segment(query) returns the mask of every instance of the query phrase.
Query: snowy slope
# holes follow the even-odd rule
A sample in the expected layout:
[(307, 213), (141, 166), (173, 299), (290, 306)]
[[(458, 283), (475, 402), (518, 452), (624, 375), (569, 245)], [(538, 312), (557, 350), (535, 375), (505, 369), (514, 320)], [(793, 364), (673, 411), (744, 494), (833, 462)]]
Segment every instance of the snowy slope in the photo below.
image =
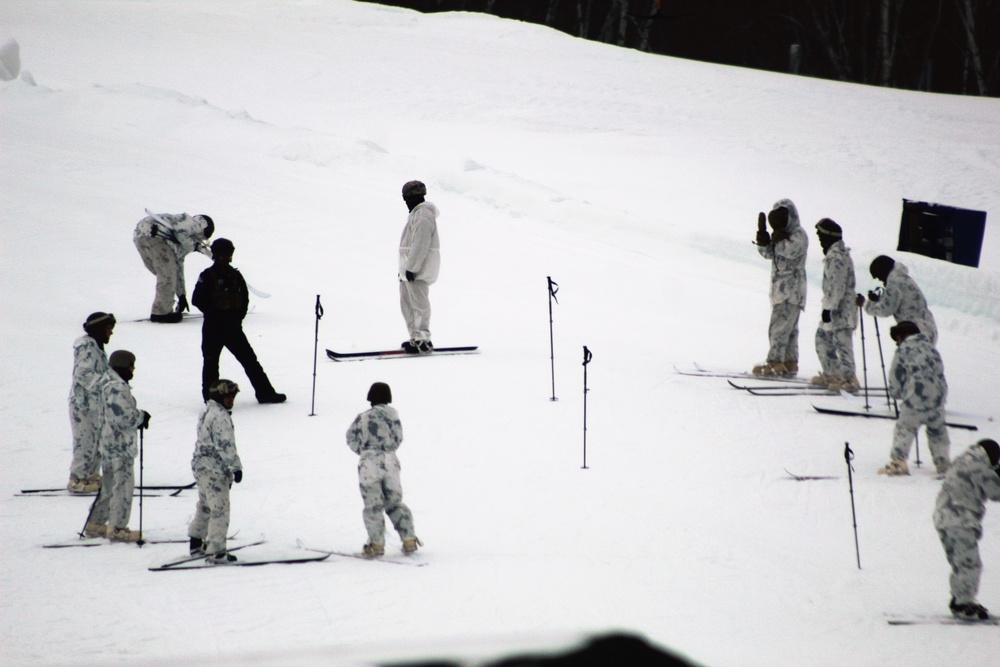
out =
[[(817, 416), (804, 398), (757, 398), (712, 380), (679, 376), (673, 366), (748, 369), (766, 352), (768, 266), (751, 245), (758, 212), (784, 196), (795, 200), (807, 229), (825, 215), (842, 224), (864, 290), (871, 258), (887, 252), (907, 264), (935, 309), (951, 391), (951, 418), (976, 424), (980, 433), (952, 431), (952, 453), (998, 432), (993, 370), (1000, 361), (1000, 234), (1000, 102), (869, 88), (650, 56), (574, 39), (536, 26), (465, 13), (428, 15), (344, 0), (279, 2), (7, 0), (0, 5), (0, 40), (17, 39), (28, 79), (0, 82), (0, 307), (0, 418), (3, 424), (0, 512), (0, 659), (13, 665), (221, 662), (275, 664), (474, 652), (615, 629), (634, 631), (706, 665), (925, 665), (983, 663), (1000, 648), (995, 628), (890, 628), (883, 613), (945, 612), (948, 568), (929, 519), (937, 484), (927, 467), (900, 481), (875, 476), (888, 453), (892, 423)], [(364, 541), (354, 459), (342, 438), (373, 380), (389, 382), (404, 424), (403, 483), (430, 566), (413, 568), (340, 560), (301, 566), (162, 573), (145, 569), (177, 555), (176, 544), (44, 550), (38, 545), (71, 538), (85, 519), (87, 499), (15, 497), (17, 489), (64, 484), (71, 450), (66, 407), (72, 344), (87, 313), (105, 309), (120, 319), (110, 346), (138, 355), (134, 394), (154, 418), (143, 445), (146, 483), (187, 483), (200, 396), (200, 325), (129, 322), (147, 315), (154, 285), (131, 244), (131, 231), (145, 209), (210, 214), (236, 246), (235, 266), (270, 299), (257, 299), (245, 328), (276, 387), (291, 397), (283, 406), (258, 406), (246, 391), (233, 411), (246, 480), (233, 491), (232, 527), (243, 541), (265, 534), (271, 554), (308, 546), (353, 550)], [(480, 344), (479, 356), (338, 364), (319, 359), (315, 416), (310, 416), (316, 294), (322, 295), (319, 351), (395, 347), (405, 336), (398, 306), (394, 255), (406, 213), (398, 186), (422, 178), (441, 211), (442, 276), (432, 290), (436, 344)], [(903, 197), (989, 211), (981, 269), (958, 267), (894, 251)], [(183, 536), (196, 501), (191, 493), (144, 500), (143, 523), (149, 535)], [(802, 374), (814, 374), (821, 251), (811, 234), (809, 304), (802, 318)], [(1000, 512), (987, 513), (981, 602), (1000, 612)], [(551, 396), (546, 275), (561, 284), (555, 318), (557, 403)], [(861, 569), (857, 569), (843, 443), (853, 446)], [(588, 370), (588, 470), (582, 470), (584, 344), (595, 354)], [(881, 373), (873, 324), (866, 318), (866, 361), (872, 380)], [(208, 261), (193, 254), (186, 263), (189, 288)], [(224, 355), (223, 374), (248, 385), (238, 364)], [(783, 469), (839, 480), (793, 483)], [(882, 321), (883, 352), (893, 353)]]

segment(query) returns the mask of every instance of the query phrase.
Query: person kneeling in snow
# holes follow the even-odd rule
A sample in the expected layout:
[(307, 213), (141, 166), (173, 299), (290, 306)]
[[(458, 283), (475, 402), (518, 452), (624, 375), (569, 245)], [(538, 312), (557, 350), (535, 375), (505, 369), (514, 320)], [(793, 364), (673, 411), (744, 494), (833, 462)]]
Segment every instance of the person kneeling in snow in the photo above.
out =
[(106, 375), (100, 389), (102, 422), (99, 444), (103, 474), (103, 484), (85, 527), (85, 534), (90, 537), (105, 536), (112, 541), (135, 542), (141, 539), (141, 534), (128, 528), (134, 492), (134, 462), (137, 455), (136, 431), (148, 427), (150, 416), (148, 412), (138, 409), (129, 385), (134, 373), (136, 357), (130, 351), (116, 350), (110, 355), (109, 364), (113, 372)]
[(969, 447), (967, 451), (956, 458), (945, 477), (937, 498), (933, 521), (952, 571), (950, 578), (950, 608), (953, 615), (959, 618), (984, 620), (989, 618), (988, 610), (976, 601), (982, 569), (978, 543), (982, 536), (982, 521), (987, 500), (1000, 501), (1000, 446), (995, 440), (985, 439)]
[(889, 370), (888, 381), (888, 393), (899, 402), (899, 413), (896, 421), (889, 463), (877, 472), (891, 476), (909, 475), (907, 460), (920, 425), (925, 425), (931, 457), (939, 474), (944, 474), (948, 470), (950, 442), (945, 421), (945, 406), (948, 390), (941, 355), (914, 322), (904, 321), (890, 328), (890, 335), (898, 346)]
[(395, 452), (403, 440), (402, 427), (397, 411), (388, 404), (392, 402), (391, 389), (386, 383), (378, 382), (371, 385), (367, 398), (372, 407), (356, 417), (346, 434), (347, 443), (351, 450), (360, 455), (358, 469), (360, 490), (364, 503), (363, 518), (368, 534), (368, 543), (363, 546), (363, 554), (370, 557), (384, 555), (384, 513), (388, 515), (403, 542), (403, 553), (412, 553), (422, 544), (415, 534), (412, 513), (402, 501), (403, 493), (400, 478), (400, 464)]
[(199, 495), (194, 518), (189, 526), (190, 550), (191, 555), (207, 554), (209, 562), (224, 564), (238, 560), (228, 552), (226, 543), (230, 516), (230, 504), (229, 497), (231, 484), (243, 481), (242, 465), (236, 449), (234, 428), (231, 413), (239, 387), (235, 382), (220, 379), (213, 382), (209, 390), (209, 398), (199, 418), (192, 468), (197, 485)]

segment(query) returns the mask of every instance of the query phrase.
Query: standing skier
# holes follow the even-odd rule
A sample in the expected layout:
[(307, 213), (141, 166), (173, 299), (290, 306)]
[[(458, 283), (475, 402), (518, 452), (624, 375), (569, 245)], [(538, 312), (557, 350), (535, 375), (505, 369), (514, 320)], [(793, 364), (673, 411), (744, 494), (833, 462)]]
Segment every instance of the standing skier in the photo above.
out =
[(239, 387), (235, 382), (220, 378), (210, 386), (209, 397), (199, 417), (196, 442), (192, 463), (192, 467), (199, 494), (194, 517), (189, 526), (190, 550), (191, 555), (206, 554), (210, 563), (223, 564), (236, 561), (237, 557), (227, 552), (227, 535), (230, 517), (230, 488), (233, 483), (241, 483), (243, 476), (243, 467), (236, 448), (234, 427), (231, 412)]
[(897, 322), (910, 321), (915, 323), (932, 344), (936, 345), (938, 334), (935, 320), (929, 309), (925, 296), (910, 275), (906, 266), (885, 255), (875, 257), (870, 266), (870, 275), (884, 284), (884, 291), (878, 290), (868, 291), (868, 301), (864, 307), (865, 312), (876, 317), (894, 317)]
[(130, 351), (117, 350), (110, 355), (109, 363), (113, 372), (107, 374), (101, 385), (102, 413), (100, 448), (103, 471), (103, 485), (98, 499), (92, 509), (85, 528), (87, 536), (105, 536), (112, 541), (135, 542), (141, 539), (141, 534), (128, 528), (134, 491), (134, 462), (137, 455), (136, 431), (148, 427), (150, 416), (148, 412), (138, 409), (129, 384), (134, 374), (136, 357)]
[(415, 534), (412, 513), (402, 500), (403, 493), (400, 478), (400, 464), (396, 454), (403, 438), (401, 423), (397, 411), (388, 404), (392, 402), (391, 389), (386, 383), (378, 382), (372, 384), (367, 395), (371, 408), (357, 416), (347, 431), (346, 440), (351, 450), (360, 455), (358, 468), (360, 491), (364, 502), (363, 517), (369, 540), (363, 547), (364, 556), (375, 557), (384, 555), (384, 514), (388, 515), (402, 541), (404, 553), (412, 553), (422, 544)]
[[(753, 368), (753, 375), (776, 376), (796, 376), (798, 371), (798, 320), (806, 302), (806, 272), (805, 268), (808, 246), (808, 238), (801, 226), (797, 209), (790, 199), (782, 199), (775, 203), (769, 214), (759, 213), (756, 241), (760, 255), (771, 261), (771, 282), (769, 296), (772, 309), (769, 327), (769, 348), (766, 361)], [(770, 224), (773, 231), (769, 234), (766, 229), (766, 223)]]
[(853, 346), (853, 334), (858, 322), (858, 317), (855, 292), (855, 274), (850, 252), (842, 240), (842, 229), (836, 222), (828, 218), (822, 218), (816, 226), (817, 235), (824, 254), (823, 264), (822, 301), (821, 321), (816, 332), (815, 343), (816, 351), (822, 371), (810, 381), (815, 385), (823, 385), (834, 391), (856, 392), (859, 388), (856, 370)]
[(409, 214), (401, 238), (399, 248), (399, 268), (398, 272), (401, 310), (409, 333), (409, 340), (401, 345), (407, 354), (428, 354), (433, 351), (430, 328), (431, 307), (429, 299), (429, 286), (437, 280), (440, 266), (440, 248), (437, 229), (438, 208), (432, 203), (425, 201), (427, 189), (424, 183), (414, 180), (403, 184), (402, 196), (409, 210)]
[(898, 346), (889, 370), (888, 389), (891, 396), (898, 400), (898, 411), (889, 463), (877, 472), (891, 476), (909, 475), (907, 461), (912, 444), (921, 425), (925, 425), (930, 452), (937, 471), (941, 475), (948, 470), (950, 442), (945, 421), (945, 406), (948, 389), (941, 356), (930, 341), (913, 322), (904, 321), (890, 328), (890, 335)]
[[(184, 266), (185, 256), (195, 251), (211, 257), (207, 242), (214, 232), (214, 221), (207, 215), (196, 215), (192, 217), (185, 213), (175, 214), (152, 214), (142, 219), (134, 229), (133, 240), (146, 268), (156, 276), (156, 289), (150, 318), (152, 322), (169, 323), (181, 322), (182, 312), (189, 309), (186, 293)], [(174, 307), (175, 294), (177, 298), (176, 311)]]
[(204, 400), (209, 400), (209, 388), (219, 377), (219, 360), (223, 348), (228, 349), (243, 367), (253, 387), (259, 403), (283, 403), (286, 399), (285, 394), (277, 393), (261, 365), (242, 328), (242, 323), (248, 311), (249, 303), (249, 294), (246, 282), (239, 271), (231, 266), (235, 246), (229, 239), (219, 238), (211, 246), (214, 264), (201, 273), (192, 296), (192, 304), (204, 313), (202, 332), (203, 371), (202, 376), (202, 395)]
[(1000, 446), (995, 440), (985, 439), (969, 447), (966, 452), (957, 457), (945, 477), (938, 495), (933, 520), (951, 569), (950, 584), (951, 599), (949, 605), (953, 616), (964, 619), (989, 619), (988, 610), (976, 601), (982, 569), (978, 545), (983, 533), (982, 523), (986, 500), (1000, 501)]
[(98, 449), (101, 421), (100, 384), (110, 369), (104, 348), (112, 336), (116, 321), (113, 314), (96, 312), (88, 316), (83, 326), (86, 335), (79, 337), (73, 344), (74, 362), (71, 389), (68, 400), (73, 449), (69, 481), (67, 487), (70, 492), (79, 493), (96, 492), (102, 485), (100, 454)]

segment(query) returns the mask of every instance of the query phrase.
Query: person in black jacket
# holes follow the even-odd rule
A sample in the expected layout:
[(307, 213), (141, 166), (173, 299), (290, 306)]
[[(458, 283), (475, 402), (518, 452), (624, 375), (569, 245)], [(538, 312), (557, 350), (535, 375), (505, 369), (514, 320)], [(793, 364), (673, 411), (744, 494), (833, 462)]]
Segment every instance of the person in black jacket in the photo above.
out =
[(283, 403), (286, 399), (286, 395), (276, 392), (261, 365), (242, 328), (242, 322), (248, 311), (249, 300), (247, 284), (239, 271), (230, 265), (235, 248), (230, 240), (220, 237), (211, 246), (214, 264), (201, 273), (192, 296), (192, 304), (204, 313), (202, 336), (203, 370), (202, 377), (202, 397), (207, 401), (209, 397), (209, 388), (219, 377), (219, 360), (223, 348), (228, 349), (241, 364), (254, 389), (258, 403)]

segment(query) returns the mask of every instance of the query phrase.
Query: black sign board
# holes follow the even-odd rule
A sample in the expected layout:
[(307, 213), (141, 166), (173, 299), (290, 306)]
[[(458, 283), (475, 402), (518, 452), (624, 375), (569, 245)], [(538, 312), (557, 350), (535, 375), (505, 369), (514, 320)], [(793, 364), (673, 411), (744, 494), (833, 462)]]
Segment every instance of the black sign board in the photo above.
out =
[(904, 199), (898, 246), (897, 250), (914, 253), (966, 266), (978, 267), (985, 228), (986, 212), (965, 209), (925, 202), (917, 202)]

